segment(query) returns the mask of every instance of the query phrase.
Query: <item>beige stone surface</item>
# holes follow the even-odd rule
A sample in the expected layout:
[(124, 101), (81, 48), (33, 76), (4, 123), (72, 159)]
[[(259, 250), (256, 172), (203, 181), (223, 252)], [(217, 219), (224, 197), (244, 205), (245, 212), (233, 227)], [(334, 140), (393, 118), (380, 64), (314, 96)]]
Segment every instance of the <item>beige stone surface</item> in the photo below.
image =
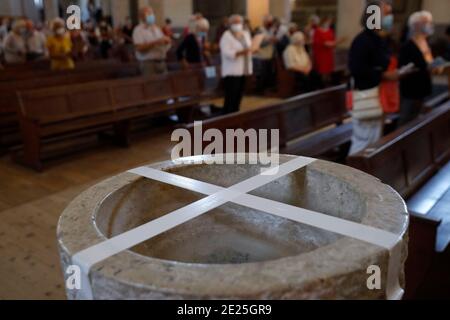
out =
[[(381, 247), (287, 220), (265, 213), (231, 204), (227, 204), (145, 243), (96, 264), (91, 270), (90, 277), (95, 299), (385, 299), (388, 262), (388, 252)], [(403, 265), (407, 255), (407, 235), (408, 217), (404, 202), (396, 192), (376, 179), (356, 170), (322, 161), (317, 161), (307, 167), (256, 190), (251, 194), (389, 231), (402, 239), (402, 264), (398, 271), (400, 284), (404, 285)], [(203, 196), (133, 175), (124, 173), (99, 184), (86, 191), (70, 204), (61, 217), (58, 229), (58, 237), (63, 269), (71, 263), (71, 256), (80, 251), (198, 200)], [(233, 185), (259, 173), (260, 166), (173, 166), (169, 161), (152, 167), (225, 187)], [(368, 276), (367, 269), (370, 265), (379, 265), (382, 271), (382, 290), (369, 291), (366, 285)], [(68, 291), (69, 299), (77, 298), (77, 291)], [(282, 163), (292, 158), (282, 156)]]

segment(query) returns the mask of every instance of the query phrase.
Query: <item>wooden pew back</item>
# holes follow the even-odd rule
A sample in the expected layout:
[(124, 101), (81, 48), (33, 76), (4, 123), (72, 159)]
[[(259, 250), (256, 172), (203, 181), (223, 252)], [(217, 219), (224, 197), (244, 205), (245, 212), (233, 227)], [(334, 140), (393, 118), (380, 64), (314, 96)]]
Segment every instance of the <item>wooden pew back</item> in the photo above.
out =
[[(21, 80), (28, 79), (39, 79), (67, 74), (77, 74), (102, 69), (117, 68), (126, 65), (128, 65), (116, 60), (93, 60), (91, 61), (86, 61), (78, 62), (74, 70), (60, 71), (54, 71), (50, 70), (50, 65), (48, 61), (37, 62), (8, 67), (0, 73), (0, 82)], [(131, 64), (138, 65), (137, 63), (130, 63)]]
[[(235, 113), (216, 118), (203, 122), (203, 130), (213, 129), (217, 129), (224, 133), (229, 129), (241, 129), (245, 130), (252, 129), (280, 129), (280, 147), (285, 147), (289, 141), (295, 140), (297, 138), (325, 127), (343, 121), (347, 115), (345, 104), (346, 86), (339, 86), (323, 90), (298, 96), (279, 103), (254, 110)], [(186, 128), (192, 132), (194, 131), (194, 123)]]
[(146, 105), (161, 102), (165, 103), (169, 99), (177, 99), (183, 97), (191, 97), (199, 95), (205, 74), (203, 69), (183, 71), (168, 74), (149, 77), (141, 77), (100, 81), (83, 84), (70, 85), (24, 91), (18, 94), (20, 104), (19, 115), (24, 118), (33, 119), (41, 124), (48, 124), (78, 118), (92, 116), (106, 112), (115, 113), (125, 109), (136, 108)]
[(21, 91), (42, 88), (90, 82), (108, 79), (119, 78), (123, 76), (131, 77), (132, 76), (138, 76), (140, 72), (138, 66), (130, 63), (129, 65), (119, 65), (112, 67), (95, 69), (90, 72), (86, 72), (74, 74), (72, 73), (61, 74), (59, 73), (52, 77), (25, 79), (16, 81), (0, 82), (0, 94), (2, 98), (0, 101), (0, 114), (5, 113), (13, 113), (17, 108), (18, 104), (16, 92)]
[(425, 116), (426, 117), (413, 122), (409, 125), (387, 136), (366, 150), (348, 158), (348, 164), (379, 178), (385, 183), (391, 186), (406, 198), (410, 196), (440, 168), (450, 157), (450, 101)]

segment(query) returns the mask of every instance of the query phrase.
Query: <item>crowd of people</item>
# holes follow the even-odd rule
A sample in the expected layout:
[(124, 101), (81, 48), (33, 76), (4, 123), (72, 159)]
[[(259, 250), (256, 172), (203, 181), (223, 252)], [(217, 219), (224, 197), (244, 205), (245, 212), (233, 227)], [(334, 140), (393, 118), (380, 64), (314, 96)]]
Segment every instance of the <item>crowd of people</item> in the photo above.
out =
[[(124, 61), (137, 60), (144, 75), (166, 73), (169, 51), (186, 69), (191, 65), (211, 65), (214, 57), (220, 56), (225, 95), (224, 113), (239, 111), (248, 76), (254, 75), (257, 92), (264, 93), (275, 85), (277, 61), (295, 75), (296, 83), (303, 93), (320, 89), (330, 84), (331, 76), (335, 70), (335, 48), (347, 39), (336, 37), (333, 18), (313, 15), (304, 28), (269, 15), (264, 18), (260, 27), (253, 28), (249, 20), (239, 15), (224, 18), (214, 35), (210, 34), (210, 22), (200, 13), (194, 14), (182, 32), (178, 34), (173, 31), (171, 19), (166, 19), (163, 26), (157, 25), (157, 18), (151, 7), (144, 7), (139, 12), (139, 24), (133, 25), (131, 19), (114, 29), (106, 18), (98, 17), (97, 22), (87, 21), (80, 30), (67, 31), (63, 20), (57, 19), (47, 24), (35, 24), (31, 21), (22, 19), (12, 20), (4, 18), (0, 27), (0, 53), (7, 64), (15, 64), (44, 59), (49, 59), (53, 70), (73, 69), (77, 61), (89, 58), (107, 59), (117, 55)], [(432, 87), (431, 74), (444, 71), (436, 62), (427, 40), (433, 33), (433, 17), (429, 12), (421, 11), (411, 15), (403, 44), (393, 40), (394, 18), (390, 2), (385, 0), (373, 0), (368, 5), (377, 4), (382, 10), (382, 29), (371, 30), (368, 26), (369, 14), (363, 14), (362, 31), (352, 42), (349, 57), (349, 68), (352, 78), (354, 135), (351, 153), (356, 153), (379, 139), (382, 135), (384, 113), (400, 113), (400, 124), (405, 124), (419, 116), (425, 98), (431, 94)], [(448, 40), (444, 58), (450, 56)]]
[(369, 2), (368, 6), (375, 4), (380, 6), (382, 10), (382, 28), (373, 30), (368, 27), (369, 14), (364, 14), (362, 18), (363, 31), (354, 39), (350, 49), (349, 66), (353, 82), (353, 130), (352, 147), (349, 154), (358, 153), (379, 140), (383, 134), (385, 113), (400, 113), (399, 126), (404, 125), (417, 118), (422, 111), (425, 99), (432, 94), (432, 75), (444, 73), (444, 64), (436, 64), (437, 59), (433, 56), (428, 40), (434, 33), (434, 26), (432, 14), (426, 11), (415, 12), (409, 18), (407, 28), (407, 35), (403, 43), (398, 43), (392, 39), (395, 18), (393, 14), (392, 6), (389, 1), (381, 0)]
[[(81, 30), (67, 30), (62, 19), (55, 19), (46, 23), (37, 23), (23, 18), (13, 19), (6, 17), (0, 20), (0, 62), (8, 64), (17, 64), (45, 59), (56, 60), (52, 65), (57, 69), (71, 69), (77, 61), (88, 59), (107, 59), (113, 57), (118, 57), (125, 61), (136, 60), (147, 65), (144, 70), (157, 73), (165, 70), (164, 63), (170, 50), (174, 49), (175, 57), (185, 65), (202, 63), (211, 64), (211, 56), (219, 54), (222, 36), (232, 27), (231, 18), (224, 18), (222, 22), (216, 29), (216, 35), (211, 35), (209, 21), (199, 13), (193, 15), (181, 35), (174, 33), (171, 19), (166, 19), (163, 26), (158, 26), (152, 8), (146, 7), (140, 10), (138, 25), (134, 25), (129, 17), (122, 25), (113, 28), (108, 18), (98, 17), (83, 23)], [(291, 70), (304, 76), (299, 76), (299, 82), (305, 84), (304, 77), (308, 78), (310, 73), (316, 73), (311, 77), (316, 80), (319, 74), (325, 81), (334, 68), (334, 47), (339, 43), (334, 36), (332, 19), (325, 17), (321, 20), (318, 16), (312, 17), (310, 22), (305, 28), (304, 37), (300, 36), (300, 29), (296, 24), (285, 22), (268, 14), (264, 19), (261, 27), (253, 29), (249, 20), (243, 17), (243, 31), (248, 32), (253, 41), (256, 37), (261, 39), (258, 49), (251, 54), (255, 67), (255, 73), (258, 79), (258, 89), (262, 92), (273, 85), (275, 69), (272, 62), (275, 56), (285, 61)], [(304, 62), (309, 60), (314, 67), (309, 69), (298, 65), (292, 68), (292, 61)], [(295, 45), (286, 52), (291, 43), (291, 38), (297, 32)], [(308, 89), (314, 89), (320, 86), (317, 81), (313, 81), (317, 85), (311, 85), (306, 81)], [(307, 50), (293, 50), (302, 47)], [(178, 48), (171, 48), (176, 43)], [(155, 40), (152, 46), (147, 45)], [(63, 52), (64, 59), (60, 56)]]
[(43, 23), (36, 23), (24, 18), (13, 19), (6, 17), (0, 20), (0, 65), (5, 64), (13, 65), (42, 60), (51, 60), (52, 70), (64, 70), (73, 69), (77, 61), (92, 59), (100, 59), (119, 58), (124, 61), (129, 61), (133, 59), (133, 35), (134, 25), (129, 18), (123, 25), (115, 29), (111, 25), (107, 18), (101, 18), (97, 21), (87, 21), (83, 23), (81, 29), (67, 30), (65, 21), (59, 18)]

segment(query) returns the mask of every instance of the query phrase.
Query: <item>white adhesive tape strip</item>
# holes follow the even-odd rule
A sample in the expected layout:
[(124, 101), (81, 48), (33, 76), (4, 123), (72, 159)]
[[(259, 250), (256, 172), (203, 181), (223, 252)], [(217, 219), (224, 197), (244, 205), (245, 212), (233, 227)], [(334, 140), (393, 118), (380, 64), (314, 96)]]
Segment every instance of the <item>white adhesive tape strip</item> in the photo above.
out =
[(80, 299), (93, 299), (93, 293), (89, 277), (90, 270), (95, 264), (148, 240), (193, 219), (226, 203), (231, 202), (243, 194), (250, 192), (312, 163), (315, 159), (299, 157), (268, 171), (273, 175), (268, 175), (267, 171), (262, 174), (249, 179), (235, 185), (227, 189), (223, 189), (207, 197), (141, 226), (81, 251), (72, 257), (72, 264), (80, 267), (82, 274), (82, 287), (77, 296)]
[[(293, 221), (305, 224), (338, 234), (366, 242), (383, 248), (389, 251), (390, 256), (389, 260), (386, 293), (389, 300), (399, 300), (403, 295), (403, 290), (400, 285), (399, 280), (399, 273), (401, 262), (401, 239), (396, 235), (387, 231), (349, 221), (324, 214), (285, 204), (262, 198), (247, 194), (243, 194), (233, 200), (233, 203), (281, 217)], [(206, 195), (214, 194), (226, 189), (211, 184), (153, 169), (146, 167), (141, 167), (128, 172), (147, 178)]]

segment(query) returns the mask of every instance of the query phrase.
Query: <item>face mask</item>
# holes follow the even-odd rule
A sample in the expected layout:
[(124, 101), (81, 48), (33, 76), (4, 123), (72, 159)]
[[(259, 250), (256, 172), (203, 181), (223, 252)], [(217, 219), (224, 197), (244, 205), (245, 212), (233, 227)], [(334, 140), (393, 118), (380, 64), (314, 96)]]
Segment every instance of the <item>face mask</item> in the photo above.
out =
[(155, 15), (151, 14), (152, 15), (147, 15), (146, 20), (147, 24), (151, 25), (155, 24), (156, 20)]
[(243, 24), (239, 24), (241, 23), (237, 24), (232, 24), (231, 27), (232, 32), (237, 33), (244, 31), (243, 30)]
[(425, 35), (430, 36), (432, 36), (434, 33), (434, 26), (430, 24), (426, 24), (428, 25), (423, 26), (422, 31)]
[(326, 30), (330, 29), (331, 25), (331, 23), (326, 23), (322, 25), (322, 28)]
[(63, 28), (59, 28), (55, 31), (56, 35), (60, 36), (65, 34), (65, 29)]
[(202, 39), (206, 38), (207, 37), (207, 33), (203, 31), (201, 31), (197, 33), (197, 36)]
[(382, 29), (389, 32), (393, 30), (394, 24), (394, 16), (392, 15), (386, 15), (388, 16), (384, 16), (382, 20)]

